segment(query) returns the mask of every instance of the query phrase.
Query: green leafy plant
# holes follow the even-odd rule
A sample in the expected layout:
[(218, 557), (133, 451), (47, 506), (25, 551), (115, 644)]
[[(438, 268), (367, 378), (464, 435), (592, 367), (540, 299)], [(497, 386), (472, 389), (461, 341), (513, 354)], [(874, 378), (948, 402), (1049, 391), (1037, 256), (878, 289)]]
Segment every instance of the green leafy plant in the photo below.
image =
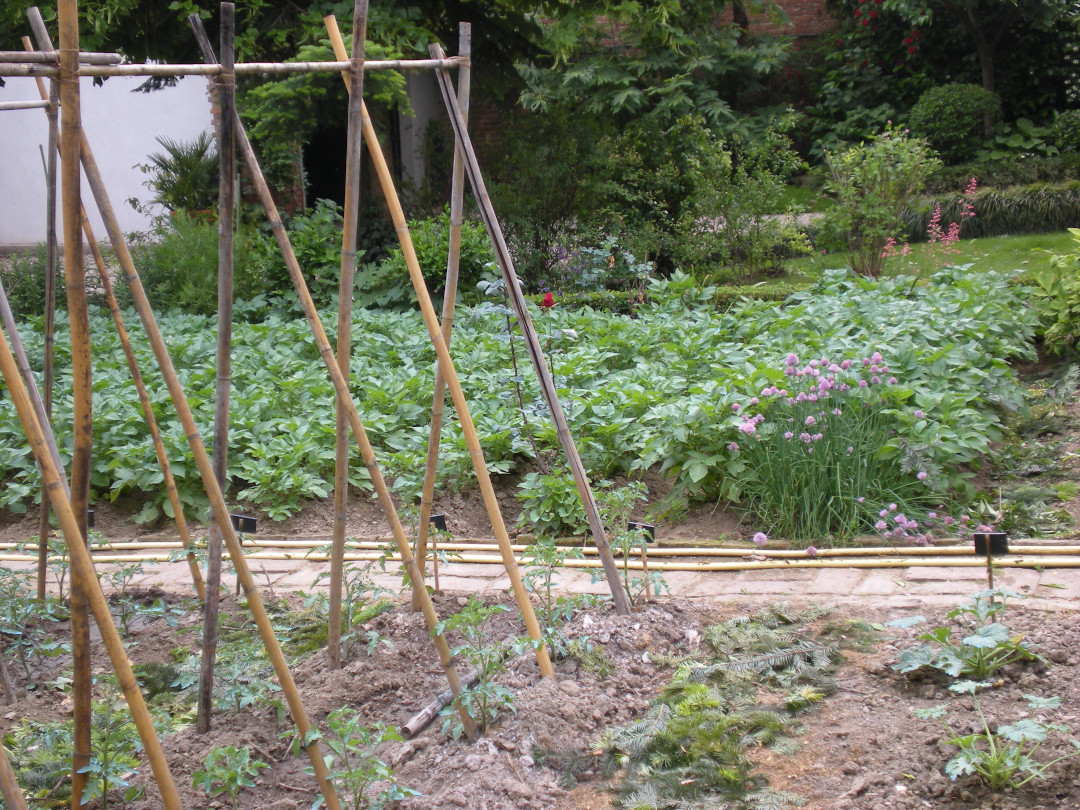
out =
[(647, 553), (649, 538), (643, 529), (631, 529), (628, 525), (632, 512), (647, 499), (647, 488), (643, 482), (635, 481), (620, 487), (612, 486), (610, 482), (602, 482), (596, 493), (596, 500), (610, 538), (611, 548), (621, 560), (621, 574), (623, 587), (631, 604), (635, 604), (646, 593), (657, 595), (668, 586), (659, 571), (644, 573), (640, 576), (631, 576), (630, 557), (640, 557)]
[[(1029, 648), (1022, 635), (1012, 635), (1003, 622), (1006, 600), (1011, 597), (1024, 598), (1018, 594), (1002, 589), (984, 590), (972, 598), (971, 604), (958, 606), (947, 614), (950, 619), (960, 619), (967, 623), (960, 631), (960, 639), (956, 642), (957, 628), (945, 625), (918, 636), (925, 644), (902, 651), (893, 667), (900, 672), (911, 672), (927, 666), (937, 669), (954, 678), (962, 677), (982, 680), (991, 676), (1001, 668), (1016, 661), (1044, 660)], [(894, 626), (910, 626), (926, 620), (918, 616), (889, 623)]]
[(234, 810), (239, 810), (238, 795), (243, 788), (255, 786), (255, 779), (260, 769), (269, 768), (268, 764), (259, 759), (252, 759), (249, 747), (238, 748), (232, 745), (213, 748), (204, 760), (204, 768), (195, 772), (192, 783), (193, 788), (203, 787), (210, 798), (224, 793), (228, 794)]
[(7, 750), (19, 784), (28, 799), (39, 803), (41, 807), (58, 809), (71, 804), (70, 774), (72, 761), (71, 754), (73, 743), (73, 722), (69, 719), (64, 721), (39, 722), (24, 720), (15, 725), (3, 739), (2, 743)]
[(902, 209), (922, 187), (928, 175), (940, 164), (925, 142), (896, 129), (887, 129), (870, 140), (841, 152), (826, 152), (825, 161), (828, 172), (823, 188), (834, 197), (836, 205), (826, 211), (821, 233), (845, 246), (852, 269), (862, 275), (877, 277), (881, 272), (884, 248), (890, 238), (896, 238), (902, 231)]
[(538, 535), (555, 537), (579, 534), (584, 530), (586, 519), (578, 491), (571, 475), (565, 469), (547, 474), (532, 472), (526, 474), (519, 485), (516, 497), (522, 504), (522, 510), (517, 523), (521, 526), (529, 526)]
[(210, 209), (216, 205), (218, 197), (218, 158), (212, 133), (202, 132), (193, 141), (179, 141), (161, 135), (156, 139), (165, 151), (148, 154), (150, 164), (139, 164), (138, 168), (150, 177), (145, 184), (153, 193), (152, 203), (161, 205), (174, 212), (189, 212)]
[[(982, 730), (964, 734), (955, 730), (946, 717), (948, 707), (941, 705), (915, 709), (914, 716), (928, 720), (941, 720), (949, 733), (947, 743), (958, 748), (959, 752), (946, 763), (945, 772), (951, 779), (971, 775), (976, 776), (992, 790), (1019, 789), (1033, 780), (1046, 778), (1046, 771), (1057, 763), (1080, 755), (1080, 741), (1073, 737), (1070, 727), (1066, 724), (1046, 722), (1039, 716), (1026, 716), (1011, 724), (1000, 724), (992, 731), (978, 701), (977, 690), (992, 686), (987, 682), (965, 680), (951, 685), (950, 691), (971, 696)], [(1063, 734), (1074, 750), (1043, 762), (1033, 756), (1052, 733)], [(1060, 698), (1025, 694), (1024, 698), (1032, 711), (1038, 712), (1060, 708)]]
[(999, 127), (1002, 131), (987, 142), (987, 146), (979, 155), (981, 159), (996, 160), (1005, 160), (1014, 156), (1033, 154), (1052, 158), (1058, 154), (1058, 149), (1054, 142), (1054, 132), (1052, 128), (1037, 125), (1027, 118), (1021, 117), (1012, 124)]
[(143, 573), (142, 563), (138, 562), (118, 564), (115, 570), (105, 573), (102, 578), (115, 592), (111, 595), (110, 604), (120, 622), (121, 629), (124, 636), (129, 636), (131, 631), (131, 621), (138, 612), (141, 606), (137, 600), (133, 597), (129, 589), (134, 578)]
[[(331, 779), (351, 801), (352, 810), (380, 810), (399, 800), (421, 795), (418, 791), (400, 784), (395, 780), (392, 768), (376, 756), (375, 751), (385, 742), (394, 741), (401, 742), (402, 738), (395, 727), (377, 723), (370, 727), (363, 725), (356, 710), (346, 706), (335, 710), (326, 717), (329, 733), (322, 737), (329, 751), (327, 756)], [(383, 784), (381, 790), (372, 795), (371, 790), (376, 783)], [(321, 795), (312, 807), (322, 806)]]
[(980, 142), (989, 134), (991, 126), (1001, 117), (1001, 101), (997, 94), (978, 85), (958, 83), (936, 85), (923, 93), (908, 115), (908, 123), (914, 135), (925, 138), (930, 147), (936, 150), (945, 162), (953, 164), (973, 158)]
[(556, 546), (553, 537), (541, 536), (525, 549), (522, 562), (523, 571), (522, 578), (526, 588), (537, 597), (536, 614), (549, 649), (555, 656), (568, 654), (568, 641), (560, 629), (562, 625), (571, 620), (576, 612), (594, 601), (587, 595), (581, 594), (571, 595), (555, 593), (556, 581), (560, 572), (565, 570), (565, 564), (567, 559), (582, 559), (584, 555), (579, 547)]
[(510, 636), (496, 641), (489, 626), (494, 617), (510, 609), (499, 604), (485, 605), (473, 595), (462, 610), (437, 624), (434, 633), (438, 636), (445, 636), (452, 633), (458, 635), (463, 641), (452, 650), (453, 656), (462, 656), (473, 668), (478, 680), (474, 686), (462, 689), (444, 713), (443, 732), (449, 731), (456, 740), (464, 731), (457, 714), (458, 707), (464, 710), (482, 733), (495, 720), (501, 710), (514, 710), (514, 696), (510, 689), (495, 682), (495, 678), (505, 667), (510, 656), (530, 646), (530, 641)]
[[(346, 563), (343, 570), (343, 581), (344, 589), (341, 602), (341, 637), (342, 652), (346, 657), (350, 656), (359, 641), (364, 639), (368, 656), (371, 655), (380, 643), (389, 646), (390, 642), (382, 637), (375, 630), (362, 631), (363, 623), (388, 607), (387, 603), (380, 602), (379, 598), (383, 591), (380, 587), (376, 586), (371, 579), (372, 563), (361, 565)], [(313, 585), (329, 577), (329, 572), (324, 572), (316, 577)], [(328, 606), (322, 603), (322, 608), (328, 610)]]
[(67, 616), (62, 603), (50, 597), (40, 602), (32, 592), (29, 576), (23, 572), (0, 567), (0, 641), (4, 642), (0, 650), (0, 655), (8, 655), (13, 649), (24, 675), (24, 689), (34, 688), (35, 673), (34, 659), (38, 657), (54, 657), (70, 652), (70, 645), (52, 638), (49, 628), (52, 623)]
[(1047, 348), (1059, 355), (1071, 350), (1080, 334), (1080, 275), (1077, 271), (1080, 266), (1080, 229), (1069, 228), (1078, 250), (1070, 254), (1051, 254), (1051, 267), (1035, 269), (1025, 276), (1032, 284), (1032, 298), (1042, 324), (1042, 331)]

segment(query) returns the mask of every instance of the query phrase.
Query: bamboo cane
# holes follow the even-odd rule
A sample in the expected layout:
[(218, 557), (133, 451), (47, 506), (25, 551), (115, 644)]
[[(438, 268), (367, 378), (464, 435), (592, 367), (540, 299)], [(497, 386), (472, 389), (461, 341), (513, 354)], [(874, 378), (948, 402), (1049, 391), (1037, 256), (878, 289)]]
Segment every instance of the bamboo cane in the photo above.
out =
[[(85, 77), (142, 76), (214, 76), (220, 74), (220, 66), (216, 64), (126, 64), (122, 65), (87, 65), (80, 68), (79, 75)], [(235, 75), (240, 76), (265, 75), (273, 76), (344, 71), (349, 70), (349, 61), (344, 60), (335, 62), (239, 63), (235, 67)], [(364, 70), (410, 70), (453, 69), (459, 67), (462, 61), (458, 56), (444, 59), (384, 60), (369, 60), (365, 62)], [(0, 77), (59, 77), (59, 69), (52, 64), (0, 63)]]
[[(359, 213), (362, 138), (361, 131), (364, 66), (368, 5), (367, 0), (356, 0), (354, 6), (347, 135), (344, 218), (342, 235), (337, 326), (337, 365), (346, 381), (350, 378), (352, 306), (356, 265), (357, 219)], [(330, 668), (340, 668), (341, 606), (344, 570), (343, 563), (348, 506), (349, 438), (345, 404), (335, 395), (335, 464), (333, 550), (330, 569), (327, 654)], [(418, 563), (418, 569), (423, 572), (422, 564)]]
[(71, 506), (62, 470), (54, 465), (47, 445), (53, 439), (47, 425), (43, 426), (37, 418), (5, 336), (0, 342), (0, 371), (48, 490), (66, 542), (73, 576), (77, 573), (79, 580), (93, 584), (87, 591), (87, 599), (139, 735), (167, 810), (183, 810), (151, 718), (145, 704), (103, 594), (97, 584), (91, 556), (84, 542), (83, 531)]
[[(70, 157), (61, 166), (66, 288), (70, 338), (73, 394), (73, 444), (70, 477), (71, 504), (83, 542), (86, 538), (90, 467), (93, 437), (90, 339), (81, 233), (79, 156), (81, 128), (80, 81), (78, 75), (79, 35), (78, 0), (58, 0), (62, 153)], [(72, 809), (78, 810), (89, 775), (83, 771), (91, 761), (91, 665), (88, 593), (96, 583), (73, 568), (71, 586), (71, 620), (73, 671), (73, 709), (74, 731), (72, 762)]]
[[(41, 100), (49, 102), (46, 108), (48, 127), (48, 154), (46, 162), (46, 262), (44, 332), (44, 405), (47, 422), (51, 424), (53, 390), (56, 293), (57, 238), (56, 231), (56, 199), (57, 177), (59, 88), (57, 80), (51, 80), (48, 93), (43, 79), (37, 78), (36, 82)], [(39, 518), (39, 564), (37, 574), (37, 599), (45, 600), (47, 584), (46, 559), (48, 555), (49, 521), (50, 504), (43, 486)], [(24, 36), (21, 40), (25, 51), (33, 53), (33, 46), (29, 38)], [(47, 40), (48, 36), (42, 19), (41, 30)], [(33, 14), (29, 14), (33, 28)], [(35, 6), (33, 11), (40, 15)]]
[[(442, 334), (448, 350), (450, 346), (459, 278), (461, 233), (463, 213), (464, 181), (464, 164), (460, 145), (455, 143), (452, 174), (449, 245), (442, 311)], [(433, 394), (432, 412), (425, 472), (422, 488), (420, 511), (416, 542), (416, 554), (420, 571), (426, 572), (425, 563), (430, 517), (432, 511), (445, 399), (445, 377), (440, 364), (437, 363)], [(459, 70), (457, 94), (463, 116), (467, 122), (470, 101), (471, 79), (470, 63), (464, 63)], [(471, 24), (463, 21), (459, 26), (459, 56), (471, 58)], [(438, 557), (433, 552), (433, 567), (438, 591)]]
[[(363, 131), (380, 183), (399, 237), (403, 255), (431, 341), (436, 351), (440, 367), (443, 368), (478, 481), (490, 522), (502, 553), (503, 560), (515, 598), (529, 635), (535, 645), (539, 669), (543, 677), (553, 677), (553, 668), (527, 591), (524, 586), (518, 565), (510, 549), (510, 542), (493, 488), (483, 453), (466, 400), (440, 329), (409, 234), (407, 222), (376, 134), (365, 109)], [(340, 58), (344, 51), (344, 45), (334, 17), (330, 15), (324, 19), (336, 56)]]
[(3, 797), (8, 810), (27, 810), (27, 804), (21, 790), (18, 785), (14, 771), (11, 765), (5, 747), (0, 743), (0, 793)]
[[(234, 42), (235, 10), (233, 2), (221, 2), (220, 9), (221, 72), (215, 82), (220, 116), (218, 125), (219, 183), (218, 227), (218, 276), (216, 372), (212, 465), (217, 484), (223, 493), (227, 491), (227, 468), (231, 374), (232, 303), (233, 289), (233, 200), (235, 165), (233, 114), (235, 109)], [(210, 731), (219, 613), (222, 545), (222, 529), (216, 519), (209, 526), (209, 552), (207, 568), (207, 595), (204, 604), (202, 649), (196, 723), (197, 733), (204, 734)]]
[[(60, 56), (59, 52), (51, 49), (47, 51), (37, 51), (31, 55), (18, 51), (0, 51), (0, 63), (31, 63), (58, 64)], [(114, 65), (121, 63), (122, 59), (121, 54), (90, 52), (79, 52), (78, 57), (79, 64)]]
[[(109, 272), (84, 207), (80, 203), (80, 213), (83, 232), (91, 251), (102, 287), (140, 403), (173, 512), (181, 546), (188, 551), (186, 558), (197, 595), (201, 601), (205, 596), (204, 584), (192, 546), (190, 535), (176, 484), (149, 397), (115, 293)], [(55, 311), (55, 294), (49, 296), (49, 291), (55, 287), (55, 280), (50, 287), (47, 279), (45, 358), (45, 411), (51, 414), (52, 384), (53, 331)], [(38, 7), (31, 7), (27, 12), (32, 29), (39, 42), (51, 48), (51, 41)], [(59, 148), (50, 136), (51, 173), (55, 173), (55, 159), (59, 153)], [(47, 538), (47, 512), (42, 519), (42, 546), (46, 555), (48, 551)], [(44, 598), (45, 577), (39, 572), (39, 598)], [(38, 79), (39, 94), (45, 92), (43, 83)], [(31, 49), (29, 39), (23, 37), (24, 47)], [(55, 279), (55, 258), (52, 264), (52, 274)], [(47, 503), (47, 496), (43, 494), (43, 505)], [(55, 231), (53, 231), (53, 246), (55, 251)]]
[[(566, 420), (551, 373), (546, 363), (500, 226), (485, 185), (460, 107), (453, 91), (447, 71), (437, 71), (436, 75), (457, 141), (461, 144), (466, 170), (487, 231), (493, 245), (512, 305), (555, 426), (557, 434), (585, 511), (593, 538), (601, 557), (605, 574), (617, 613), (624, 615), (630, 611), (629, 600), (622, 588), (618, 571), (588, 479)], [(443, 52), (439, 44), (432, 44), (428, 50), (435, 58), (442, 58)]]
[(47, 101), (12, 101), (8, 102), (0, 102), (0, 111), (15, 111), (19, 110), (47, 108), (49, 105)]
[[(361, 420), (348, 392), (347, 382), (340, 372), (281, 219), (241, 121), (237, 117), (235, 131), (239, 147), (267, 216), (324, 363), (333, 382), (337, 396), (345, 403), (350, 425), (358, 444), (373, 485), (390, 526), (413, 588), (423, 588), (406, 536), (398, 518), (387, 486), (375, 459), (374, 453)], [(424, 615), (450, 686), (457, 695), (460, 691), (460, 683), (446, 639), (434, 632), (438, 619), (431, 601), (425, 595)], [(204, 57), (210, 62), (216, 59), (199, 17), (191, 14), (188, 19)], [(459, 711), (466, 734), (471, 738), (475, 735), (475, 725), (462, 706)], [(242, 551), (237, 543), (233, 556), (234, 564), (250, 580)]]

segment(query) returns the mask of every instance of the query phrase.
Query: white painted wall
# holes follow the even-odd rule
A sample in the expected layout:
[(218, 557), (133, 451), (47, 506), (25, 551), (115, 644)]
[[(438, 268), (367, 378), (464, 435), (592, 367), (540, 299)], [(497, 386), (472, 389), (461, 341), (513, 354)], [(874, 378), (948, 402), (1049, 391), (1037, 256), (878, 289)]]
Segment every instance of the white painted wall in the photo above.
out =
[[(146, 230), (149, 218), (135, 211), (126, 201), (133, 196), (147, 203), (152, 194), (142, 183), (148, 178), (134, 166), (146, 162), (150, 153), (163, 151), (155, 138), (161, 134), (176, 140), (190, 140), (212, 127), (206, 80), (200, 77), (183, 78), (175, 87), (149, 93), (130, 92), (144, 81), (137, 77), (112, 77), (96, 88), (88, 77), (81, 83), (81, 106), (83, 126), (107, 188), (112, 205), (125, 232)], [(0, 111), (0, 247), (33, 244), (45, 240), (46, 190), (40, 151), (48, 147), (47, 117), (42, 109)], [(9, 77), (0, 92), (0, 101), (39, 100), (34, 79)], [(84, 178), (82, 196), (98, 241), (106, 241), (106, 235)], [(57, 233), (62, 242), (63, 232), (58, 210)]]

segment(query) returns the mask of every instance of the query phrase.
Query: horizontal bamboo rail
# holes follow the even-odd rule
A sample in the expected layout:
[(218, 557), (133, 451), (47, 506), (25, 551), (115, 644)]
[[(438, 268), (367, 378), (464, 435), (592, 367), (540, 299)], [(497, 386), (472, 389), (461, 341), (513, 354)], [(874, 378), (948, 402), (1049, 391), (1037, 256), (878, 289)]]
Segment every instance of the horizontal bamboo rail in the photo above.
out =
[[(971, 545), (951, 545), (897, 549), (885, 547), (852, 547), (819, 550), (815, 555), (816, 559), (872, 557), (955, 556), (974, 555)], [(674, 546), (651, 547), (647, 549), (649, 557), (750, 557), (773, 559), (799, 559), (808, 557), (804, 550), (730, 548)], [(332, 539), (319, 536), (300, 539), (245, 538), (245, 548), (288, 549), (313, 549), (329, 547)], [(179, 549), (184, 548), (178, 540), (149, 540), (98, 544), (92, 548), (96, 551)], [(1080, 555), (1080, 545), (1012, 545), (1009, 553), (1016, 555)], [(499, 551), (499, 544), (482, 542), (451, 542), (439, 544), (440, 550), (457, 552), (466, 551), (480, 552)], [(361, 550), (381, 551), (394, 539), (388, 538), (346, 542), (346, 547)], [(0, 549), (15, 549), (24, 544), (14, 542), (0, 542)], [(587, 557), (597, 556), (597, 550), (592, 546), (579, 549)], [(521, 554), (529, 547), (524, 544), (511, 544), (511, 550)]]
[[(84, 65), (79, 68), (79, 77), (143, 76), (148, 77), (197, 76), (218, 76), (221, 72), (221, 66), (216, 64), (156, 64)], [(263, 75), (285, 75), (349, 71), (350, 61), (326, 61), (322, 62), (305, 62), (271, 63), (262, 62), (236, 63), (234, 73), (238, 76)], [(363, 70), (439, 70), (454, 69), (468, 61), (463, 57), (450, 56), (442, 59), (390, 60), (365, 60)], [(0, 63), (0, 76), (23, 77), (59, 77), (59, 70), (54, 65), (33, 63), (25, 58), (16, 63)]]
[(8, 102), (0, 102), (0, 111), (14, 110), (33, 109), (46, 108), (50, 106), (50, 102), (46, 101), (10, 101)]
[[(19, 63), (58, 65), (59, 61), (59, 50), (44, 50), (30, 54), (23, 51), (0, 51), (0, 64)], [(80, 64), (95, 65), (116, 65), (122, 62), (121, 55), (113, 53), (80, 52), (78, 59)]]
[[(745, 560), (717, 562), (697, 562), (682, 560), (667, 562), (649, 560), (647, 570), (700, 572), (754, 570), (774, 570), (804, 568), (853, 568), (858, 569), (924, 567), (986, 567), (984, 556), (879, 557), (821, 559), (803, 554), (800, 559)], [(1015, 555), (993, 557), (994, 567), (1049, 568), (1080, 568), (1080, 555)], [(245, 553), (246, 560), (313, 562), (326, 562), (331, 556), (325, 552), (303, 554), (284, 551), (272, 552)], [(169, 558), (158, 554), (130, 555), (93, 553), (95, 563), (168, 562)], [(462, 554), (451, 562), (502, 566), (505, 562), (500, 554)], [(346, 553), (344, 559), (353, 562), (388, 560), (394, 562), (401, 561), (398, 554), (387, 556), (373, 551), (362, 551), (358, 553)], [(562, 567), (588, 569), (601, 568), (600, 559), (566, 559)], [(29, 562), (38, 560), (35, 555), (19, 554), (0, 554), (0, 562)], [(626, 566), (631, 570), (643, 570), (641, 559), (631, 559)], [(527, 558), (520, 557), (518, 563), (527, 565)]]

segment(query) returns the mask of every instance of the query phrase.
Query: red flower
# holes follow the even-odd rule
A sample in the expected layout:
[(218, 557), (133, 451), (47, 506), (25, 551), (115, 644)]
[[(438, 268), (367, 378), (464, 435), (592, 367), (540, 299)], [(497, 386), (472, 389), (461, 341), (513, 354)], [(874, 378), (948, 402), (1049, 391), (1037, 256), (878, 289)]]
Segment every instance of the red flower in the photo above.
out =
[(862, 20), (862, 25), (864, 26), (868, 26), (869, 24), (869, 20), (868, 18)]
[(908, 53), (913, 55), (916, 51), (916, 49), (914, 45), (913, 45), (908, 48)]
[(906, 37), (904, 40), (904, 44), (909, 46), (913, 44), (913, 41), (911, 37)]
[(541, 303), (541, 307), (544, 309), (550, 309), (555, 305), (555, 301), (552, 292), (547, 292), (544, 297)]
[(870, 15), (871, 18), (876, 18), (877, 16), (877, 11), (875, 10), (871, 10)]
[(861, 9), (856, 9), (854, 13), (855, 18), (861, 17), (862, 11), (861, 13)]

